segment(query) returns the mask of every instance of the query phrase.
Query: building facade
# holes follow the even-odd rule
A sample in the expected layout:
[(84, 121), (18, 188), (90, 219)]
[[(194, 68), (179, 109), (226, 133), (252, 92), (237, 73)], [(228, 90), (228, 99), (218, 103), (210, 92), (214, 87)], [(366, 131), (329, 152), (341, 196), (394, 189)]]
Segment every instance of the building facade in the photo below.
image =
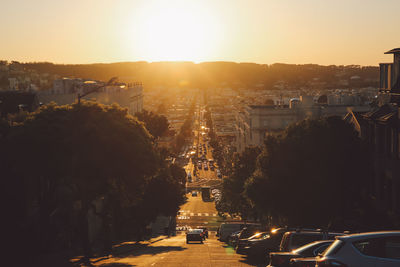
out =
[(240, 153), (244, 151), (247, 146), (262, 146), (266, 135), (284, 130), (287, 126), (291, 124), (307, 118), (312, 118), (312, 119), (324, 117), (335, 116), (343, 117), (348, 113), (349, 109), (358, 112), (366, 112), (371, 109), (369, 105), (332, 105), (315, 103), (312, 96), (301, 96), (300, 99), (291, 99), (289, 105), (276, 105), (272, 104), (264, 105), (247, 105), (242, 112), (238, 112), (236, 118), (236, 151)]
[[(76, 103), (78, 94), (86, 93), (95, 90), (94, 92), (87, 95), (83, 99), (97, 102), (108, 105), (116, 103), (122, 107), (127, 108), (129, 114), (133, 115), (137, 112), (141, 112), (143, 109), (143, 87), (142, 83), (127, 83), (129, 84), (121, 83), (116, 85), (106, 86), (103, 87), (104, 83), (96, 81), (78, 79), (62, 78), (54, 81), (52, 90), (42, 91), (38, 93), (39, 102), (46, 104), (54, 102), (60, 105), (71, 104)], [(101, 87), (97, 92), (95, 89)]]
[(380, 64), (380, 88), (378, 98), (378, 106), (372, 111), (365, 113), (357, 113), (351, 112), (345, 118), (354, 125), (361, 138), (367, 142), (371, 158), (373, 175), (372, 181), (368, 181), (370, 197), (376, 200), (376, 205), (392, 214), (400, 214), (400, 47), (386, 52), (386, 54), (394, 54), (394, 63), (384, 63)]

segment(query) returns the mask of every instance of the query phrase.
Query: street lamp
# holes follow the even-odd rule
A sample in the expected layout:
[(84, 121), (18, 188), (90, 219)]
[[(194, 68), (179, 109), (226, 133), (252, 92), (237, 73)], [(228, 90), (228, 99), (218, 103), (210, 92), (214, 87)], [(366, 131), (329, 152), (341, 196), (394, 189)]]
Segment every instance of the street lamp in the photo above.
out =
[(81, 98), (82, 98), (92, 93), (97, 91), (102, 88), (110, 85), (114, 85), (118, 79), (118, 77), (112, 77), (106, 84), (95, 88), (94, 89), (89, 91), (82, 94), (78, 93), (78, 106), (80, 103)]

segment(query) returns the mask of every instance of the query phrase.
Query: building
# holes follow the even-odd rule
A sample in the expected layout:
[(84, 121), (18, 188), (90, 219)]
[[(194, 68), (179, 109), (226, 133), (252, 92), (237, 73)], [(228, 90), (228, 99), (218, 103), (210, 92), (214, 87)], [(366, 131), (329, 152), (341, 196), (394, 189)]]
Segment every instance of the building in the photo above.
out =
[(243, 152), (247, 146), (260, 146), (263, 144), (266, 134), (283, 130), (291, 123), (298, 121), (298, 114), (296, 109), (292, 108), (286, 108), (273, 105), (248, 105), (242, 112), (238, 112), (236, 119), (237, 122), (236, 127), (236, 152)]
[(129, 100), (130, 100), (129, 107), (129, 113), (133, 115), (138, 112), (142, 112), (143, 108), (143, 87), (141, 83), (131, 83), (133, 84), (128, 84), (128, 89), (130, 93), (130, 97)]
[[(60, 105), (71, 104), (76, 103), (78, 94), (82, 94), (94, 91), (82, 98), (88, 100), (95, 101), (100, 103), (109, 105), (115, 103), (119, 104), (120, 106), (128, 109), (128, 113), (132, 115), (143, 110), (143, 87), (142, 83), (121, 83), (109, 86), (104, 86), (104, 83), (98, 81), (66, 78), (56, 79), (53, 83), (53, 88), (50, 90), (38, 92), (38, 98), (41, 103), (46, 104), (54, 102)], [(100, 88), (97, 91), (96, 88)]]
[(380, 63), (380, 86), (378, 98), (378, 106), (372, 111), (365, 113), (360, 113), (350, 112), (345, 119), (354, 125), (361, 138), (367, 142), (372, 163), (373, 179), (368, 182), (369, 188), (369, 193), (379, 207), (393, 214), (400, 214), (400, 109), (400, 47), (389, 51), (384, 54), (394, 54), (394, 63)]
[(272, 103), (261, 105), (249, 105), (245, 107), (243, 111), (238, 113), (236, 117), (236, 152), (243, 152), (246, 147), (251, 146), (262, 146), (266, 135), (284, 130), (288, 125), (307, 118), (317, 118), (333, 116), (338, 116), (343, 117), (348, 113), (349, 109), (355, 112), (366, 112), (371, 109), (369, 105), (355, 105), (352, 103), (346, 103), (333, 105), (317, 103), (312, 96), (306, 95), (299, 98), (294, 98), (289, 101), (289, 105), (276, 105)]

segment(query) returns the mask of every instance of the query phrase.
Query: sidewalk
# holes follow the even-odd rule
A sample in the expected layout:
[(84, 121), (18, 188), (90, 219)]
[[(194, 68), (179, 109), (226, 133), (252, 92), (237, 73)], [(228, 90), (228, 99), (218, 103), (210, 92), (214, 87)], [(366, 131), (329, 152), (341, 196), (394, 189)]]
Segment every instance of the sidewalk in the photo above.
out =
[(168, 238), (168, 236), (162, 235), (163, 236), (158, 236), (146, 241), (127, 241), (123, 242), (113, 245), (112, 254), (108, 255), (96, 255), (90, 258), (90, 263), (83, 263), (83, 256), (74, 254), (72, 251), (65, 251), (54, 253), (41, 255), (37, 258), (36, 262), (32, 262), (31, 266), (56, 267), (54, 266), (61, 267), (88, 266), (92, 266), (92, 264), (96, 263), (114, 256), (116, 256), (124, 254), (147, 247), (147, 246)]

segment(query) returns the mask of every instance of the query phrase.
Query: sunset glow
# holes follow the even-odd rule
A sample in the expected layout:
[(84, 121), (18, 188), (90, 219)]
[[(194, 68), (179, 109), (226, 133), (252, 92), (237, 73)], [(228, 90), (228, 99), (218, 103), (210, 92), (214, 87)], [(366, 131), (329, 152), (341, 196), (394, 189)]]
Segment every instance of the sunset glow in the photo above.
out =
[(218, 39), (216, 35), (216, 30), (218, 26), (218, 21), (212, 16), (206, 14), (206, 10), (200, 6), (171, 4), (169, 1), (168, 4), (152, 7), (148, 7), (145, 11), (141, 19), (142, 23), (139, 25), (131, 25), (132, 28), (138, 27), (141, 38), (138, 46), (148, 60), (153, 61), (170, 61), (174, 60), (183, 61), (199, 61), (209, 56), (212, 50), (216, 48)]
[(66, 1), (40, 0), (36, 1), (24, 0), (15, 0), (3, 4), (0, 20), (0, 27), (3, 37), (0, 47), (0, 58), (8, 60), (29, 61), (48, 61), (58, 63), (80, 63), (138, 61), (192, 61), (196, 62), (217, 61), (251, 62), (269, 64), (278, 62), (283, 63), (304, 64), (311, 63), (329, 65), (351, 64), (372, 65), (385, 60), (382, 52), (399, 45), (399, 31), (400, 17), (397, 13), (400, 8), (400, 2), (396, 0), (387, 0), (383, 6), (380, 1), (370, 0), (361, 1), (355, 0), (322, 1), (318, 0), (278, 0), (218, 0), (119, 0), (115, 1), (75, 0)]

